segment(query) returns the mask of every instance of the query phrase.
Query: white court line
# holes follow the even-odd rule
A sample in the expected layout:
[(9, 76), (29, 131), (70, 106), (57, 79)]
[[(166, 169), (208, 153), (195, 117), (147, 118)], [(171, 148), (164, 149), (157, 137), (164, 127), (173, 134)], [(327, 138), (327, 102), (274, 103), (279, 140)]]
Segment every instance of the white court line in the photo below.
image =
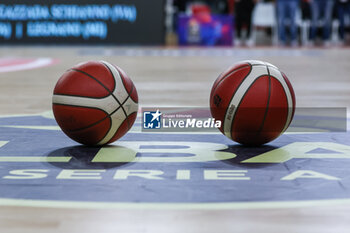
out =
[(28, 63), (15, 65), (11, 65), (2, 67), (0, 65), (0, 73), (7, 72), (11, 72), (24, 70), (33, 69), (46, 66), (54, 63), (54, 60), (51, 58), (36, 58), (35, 60), (31, 61)]

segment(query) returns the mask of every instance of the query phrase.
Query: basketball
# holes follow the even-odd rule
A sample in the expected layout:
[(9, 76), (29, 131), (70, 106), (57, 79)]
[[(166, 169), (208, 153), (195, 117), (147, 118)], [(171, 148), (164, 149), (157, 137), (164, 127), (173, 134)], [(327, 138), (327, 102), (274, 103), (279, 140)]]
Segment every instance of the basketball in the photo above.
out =
[(210, 106), (212, 117), (222, 122), (220, 131), (230, 139), (244, 145), (255, 146), (265, 144), (275, 139), (288, 128), (293, 118), (295, 109), (295, 94), (292, 86), (286, 75), (275, 66), (266, 62), (252, 60), (239, 62), (221, 74), (216, 80), (213, 85), (210, 96)]
[(58, 81), (54, 89), (53, 96), (53, 111), (55, 119), (62, 130), (67, 136), (79, 143), (92, 146), (109, 144), (121, 138), (132, 126), (136, 118), (138, 109), (138, 97), (136, 88), (131, 80), (122, 69), (107, 62), (103, 61), (89, 61), (75, 66), (64, 73)]

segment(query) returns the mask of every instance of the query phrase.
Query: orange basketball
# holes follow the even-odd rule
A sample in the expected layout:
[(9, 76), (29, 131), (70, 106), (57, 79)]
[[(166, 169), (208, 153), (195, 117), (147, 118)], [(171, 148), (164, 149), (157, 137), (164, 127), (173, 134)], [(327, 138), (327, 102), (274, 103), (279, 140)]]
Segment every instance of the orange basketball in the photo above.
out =
[(138, 97), (136, 89), (133, 83), (123, 70), (116, 66), (104, 61), (89, 61), (75, 66), (64, 73), (58, 81), (54, 89), (53, 98), (53, 113), (58, 124), (64, 133), (72, 139), (80, 143), (88, 145), (103, 145), (114, 142), (125, 134), (131, 127), (136, 119), (138, 108)]
[(229, 138), (239, 143), (247, 145), (261, 145), (269, 142), (275, 139), (288, 128), (293, 118), (295, 109), (295, 95), (291, 84), (285, 74), (272, 64), (260, 61), (243, 61), (231, 67), (220, 75), (215, 82), (212, 88), (210, 98), (210, 106), (212, 115), (216, 120), (220, 120), (222, 123), (220, 130), (224, 134)]

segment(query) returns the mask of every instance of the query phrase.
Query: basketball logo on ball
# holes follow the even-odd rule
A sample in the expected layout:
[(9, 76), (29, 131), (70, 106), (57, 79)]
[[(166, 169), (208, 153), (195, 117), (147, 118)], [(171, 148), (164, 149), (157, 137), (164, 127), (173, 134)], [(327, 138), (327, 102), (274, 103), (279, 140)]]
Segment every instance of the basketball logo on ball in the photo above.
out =
[(138, 108), (138, 97), (136, 89), (133, 83), (123, 70), (116, 66), (104, 61), (97, 62), (92, 61), (79, 64), (65, 72), (58, 81), (54, 89), (53, 100), (53, 113), (58, 124), (64, 133), (72, 139), (80, 143), (88, 145), (103, 145), (114, 142), (125, 134), (131, 127), (136, 119)]
[(210, 105), (212, 116), (217, 120), (221, 120), (222, 123), (221, 132), (231, 139), (239, 143), (247, 145), (261, 145), (269, 142), (275, 139), (288, 128), (293, 118), (295, 109), (295, 95), (291, 84), (285, 74), (272, 64), (260, 61), (243, 61), (231, 67), (220, 75), (214, 83), (211, 91), (210, 100)]

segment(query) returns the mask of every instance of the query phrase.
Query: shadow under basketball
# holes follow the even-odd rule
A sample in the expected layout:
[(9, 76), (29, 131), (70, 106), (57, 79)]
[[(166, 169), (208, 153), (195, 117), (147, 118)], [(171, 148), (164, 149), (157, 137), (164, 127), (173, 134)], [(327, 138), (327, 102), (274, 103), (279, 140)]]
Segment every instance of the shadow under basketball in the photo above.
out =
[(259, 155), (273, 150), (278, 149), (278, 147), (267, 145), (255, 147), (251, 147), (235, 144), (237, 145), (232, 145), (228, 147), (229, 148), (223, 151), (233, 153), (237, 155), (235, 158), (228, 160), (223, 160), (224, 163), (230, 164), (235, 166), (239, 165), (238, 166), (250, 168), (260, 168), (274, 166), (278, 165), (280, 164), (263, 163), (265, 164), (258, 163), (260, 164), (250, 163), (243, 163), (241, 162), (251, 158)]
[[(48, 162), (53, 166), (64, 169), (110, 169), (125, 166), (131, 162), (93, 162), (96, 155), (102, 147), (75, 146), (71, 147), (67, 147), (58, 149), (48, 153), (47, 157), (71, 157), (70, 161), (65, 163), (59, 162)], [(106, 146), (104, 148), (117, 148), (130, 149), (125, 147), (117, 146)]]

